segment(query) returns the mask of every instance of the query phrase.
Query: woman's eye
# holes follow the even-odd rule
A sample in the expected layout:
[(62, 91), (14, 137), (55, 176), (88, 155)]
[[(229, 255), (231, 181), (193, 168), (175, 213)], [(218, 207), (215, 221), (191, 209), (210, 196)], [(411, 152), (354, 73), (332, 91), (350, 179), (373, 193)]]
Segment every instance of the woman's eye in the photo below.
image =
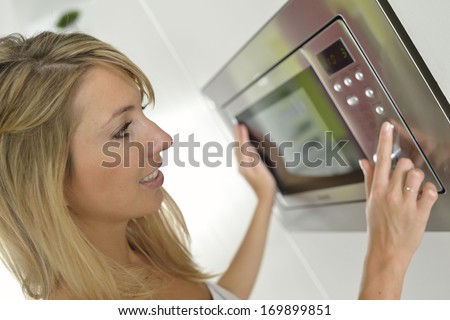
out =
[(132, 121), (128, 122), (115, 134), (114, 133), (114, 138), (117, 139), (122, 139), (128, 136), (130, 134), (127, 131), (128, 128), (131, 123), (131, 122)]

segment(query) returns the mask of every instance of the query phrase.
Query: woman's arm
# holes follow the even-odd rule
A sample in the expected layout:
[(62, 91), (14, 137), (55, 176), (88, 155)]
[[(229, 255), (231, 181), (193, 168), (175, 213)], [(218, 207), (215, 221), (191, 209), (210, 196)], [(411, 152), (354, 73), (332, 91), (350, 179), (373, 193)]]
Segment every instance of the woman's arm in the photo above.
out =
[(377, 162), (375, 166), (371, 165), (367, 160), (361, 160), (361, 167), (364, 173), (367, 199), (366, 208), (366, 214), (369, 238), (359, 298), (364, 299), (399, 299), (401, 295), (404, 277), (411, 260), (422, 239), (431, 209), (437, 198), (437, 191), (434, 185), (427, 182), (421, 187), (424, 177), (423, 172), (413, 166), (412, 160), (401, 158), (391, 173), (391, 159), (393, 135), (393, 126), (389, 123), (384, 123), (381, 129), (377, 152)]
[[(219, 281), (219, 284), (242, 299), (248, 298), (255, 283), (262, 259), (275, 195), (276, 187), (275, 180), (259, 157), (255, 148), (250, 146), (248, 132), (246, 127), (242, 125), (238, 125), (235, 129), (235, 135), (240, 147), (236, 154), (239, 165), (239, 171), (249, 183), (255, 192), (257, 197), (258, 201), (254, 214), (246, 234), (237, 252), (230, 265)], [(246, 152), (241, 152), (244, 147)]]

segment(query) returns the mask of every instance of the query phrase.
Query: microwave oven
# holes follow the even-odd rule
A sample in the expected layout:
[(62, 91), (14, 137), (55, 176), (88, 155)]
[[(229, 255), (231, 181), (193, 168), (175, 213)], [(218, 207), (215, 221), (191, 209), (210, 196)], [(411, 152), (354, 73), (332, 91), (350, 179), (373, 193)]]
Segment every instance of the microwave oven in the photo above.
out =
[(358, 164), (359, 159), (368, 158), (375, 162), (379, 128), (385, 120), (394, 124), (394, 147), (392, 153), (393, 164), (401, 157), (408, 157), (425, 172), (425, 180), (434, 183), (440, 195), (429, 222), (428, 230), (450, 230), (450, 212), (446, 212), (450, 202), (448, 194), (450, 130), (449, 122), (450, 106), (389, 4), (387, 0), (291, 0), (247, 43), (203, 89), (204, 94), (211, 100), (224, 123), (231, 128), (234, 123), (243, 123), (248, 127), (251, 139), (266, 164), (276, 179), (278, 188), (277, 206), (285, 215), (294, 215), (305, 210), (312, 212), (328, 207), (339, 211), (338, 204), (361, 203), (365, 200), (364, 179)]

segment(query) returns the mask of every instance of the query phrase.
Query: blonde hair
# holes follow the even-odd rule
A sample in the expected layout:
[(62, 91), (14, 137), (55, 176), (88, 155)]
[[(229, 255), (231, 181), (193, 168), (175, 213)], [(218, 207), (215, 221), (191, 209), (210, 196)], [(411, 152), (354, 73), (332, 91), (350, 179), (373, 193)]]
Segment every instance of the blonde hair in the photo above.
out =
[(83, 74), (92, 66), (103, 64), (121, 71), (135, 81), (141, 92), (142, 98), (152, 102), (154, 98), (151, 84), (140, 69), (125, 56), (111, 46), (93, 37), (81, 33), (63, 34), (45, 32), (27, 39), (17, 33), (0, 39), (0, 255), (5, 264), (18, 280), (26, 296), (36, 299), (48, 299), (61, 286), (68, 289), (74, 299), (137, 299), (158, 298), (161, 281), (156, 270), (190, 281), (203, 281), (207, 276), (199, 271), (188, 250), (189, 235), (183, 218), (174, 202), (166, 192), (162, 206), (158, 213), (129, 221), (127, 234), (130, 246), (144, 254), (153, 267), (134, 267), (119, 265), (100, 253), (86, 238), (73, 221), (64, 201), (64, 184), (70, 173), (70, 155), (69, 144), (75, 123), (71, 108), (71, 97)]

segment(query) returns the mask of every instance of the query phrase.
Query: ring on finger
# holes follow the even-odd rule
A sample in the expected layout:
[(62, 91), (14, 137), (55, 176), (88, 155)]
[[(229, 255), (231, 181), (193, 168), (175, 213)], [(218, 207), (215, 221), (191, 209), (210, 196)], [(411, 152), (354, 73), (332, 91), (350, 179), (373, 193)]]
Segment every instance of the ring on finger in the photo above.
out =
[(418, 192), (414, 189), (408, 186), (406, 186), (405, 185), (404, 190), (408, 192), (416, 193)]

